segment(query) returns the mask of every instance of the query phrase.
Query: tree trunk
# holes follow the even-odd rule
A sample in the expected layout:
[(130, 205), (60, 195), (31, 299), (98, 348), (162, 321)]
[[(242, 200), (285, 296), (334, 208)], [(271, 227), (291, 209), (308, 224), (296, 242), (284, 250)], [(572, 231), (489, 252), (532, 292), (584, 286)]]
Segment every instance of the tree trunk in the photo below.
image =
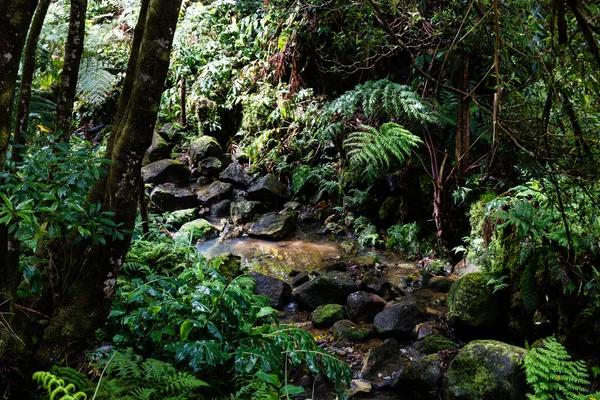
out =
[(58, 99), (57, 104), (57, 110), (56, 131), (61, 133), (62, 138), (65, 139), (69, 137), (71, 125), (71, 120), (80, 64), (84, 46), (85, 22), (87, 6), (87, 0), (71, 0), (71, 5), (68, 36), (65, 50), (65, 54)]
[(17, 77), (22, 52), (31, 20), (39, 0), (22, 0), (18, 1), (0, 0), (0, 24), (2, 31), (0, 38), (0, 172), (4, 169), (9, 140), (11, 132), (13, 103)]
[(15, 162), (21, 161), (21, 151), (26, 141), (24, 133), (27, 128), (29, 109), (29, 103), (31, 95), (31, 86), (35, 70), (36, 52), (40, 33), (50, 4), (50, 0), (40, 0), (31, 24), (27, 38), (23, 58), (21, 84), (15, 120), (15, 125), (14, 138), (12, 152), (12, 157)]
[[(468, 162), (466, 154), (470, 146), (470, 110), (471, 102), (468, 97), (458, 94), (458, 104), (457, 127), (455, 143), (455, 154), (457, 166), (456, 173), (457, 180), (462, 180)], [(459, 89), (467, 93), (469, 92), (469, 58), (467, 53), (462, 58), (462, 74), (459, 75), (458, 84)]]
[[(129, 233), (134, 227), (139, 196), (141, 163), (145, 152), (151, 143), (154, 127), (169, 65), (173, 37), (182, 0), (150, 0), (147, 18), (138, 22), (145, 24), (135, 71), (135, 77), (130, 96), (128, 100), (129, 105), (120, 122), (115, 135), (111, 158), (113, 162), (109, 174), (104, 197), (105, 210), (116, 213), (113, 220)], [(127, 233), (124, 240), (114, 241), (107, 238), (107, 245), (95, 245), (85, 259), (73, 284), (62, 297), (55, 302), (52, 318), (46, 330), (37, 356), (39, 360), (46, 362), (58, 359), (70, 349), (80, 347), (106, 320), (115, 292), (115, 284), (130, 243), (131, 235)]]

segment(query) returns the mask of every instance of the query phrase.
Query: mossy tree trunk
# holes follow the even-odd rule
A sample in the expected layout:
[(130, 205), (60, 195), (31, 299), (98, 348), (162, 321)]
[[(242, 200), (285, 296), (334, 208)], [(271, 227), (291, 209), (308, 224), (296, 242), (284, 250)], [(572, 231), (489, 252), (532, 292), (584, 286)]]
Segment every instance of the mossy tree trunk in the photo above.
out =
[(79, 71), (84, 46), (85, 24), (87, 5), (87, 0), (71, 0), (70, 14), (68, 36), (65, 51), (64, 61), (57, 104), (56, 132), (62, 132), (62, 137), (66, 139), (70, 133), (71, 121)]
[[(160, 102), (169, 65), (172, 42), (182, 0), (149, 0), (146, 19), (137, 22), (144, 25), (138, 53), (132, 55), (136, 60), (130, 95), (119, 100), (129, 102), (116, 129), (110, 134), (114, 135), (111, 156), (112, 163), (103, 196), (104, 210), (114, 212), (114, 221), (127, 232), (133, 230), (136, 216), (140, 187), (140, 178), (141, 163), (146, 149), (150, 146)], [(55, 300), (52, 318), (44, 333), (37, 356), (40, 361), (45, 362), (56, 360), (66, 354), (68, 350), (82, 345), (106, 320), (115, 292), (116, 281), (130, 244), (131, 236), (127, 233), (124, 240), (107, 240), (106, 245), (97, 245), (84, 255), (79, 274), (61, 298)]]
[(182, 0), (143, 0), (143, 9), (135, 31), (134, 45), (126, 81), (125, 93), (120, 101), (126, 103), (119, 106), (120, 121), (112, 133), (113, 139), (109, 156), (113, 161), (106, 182), (95, 193), (98, 200), (104, 204), (104, 210), (113, 212), (115, 222), (126, 232), (124, 240), (107, 240), (106, 244), (86, 245), (69, 243), (69, 238), (64, 238), (64, 243), (56, 243), (56, 248), (65, 247), (73, 249), (72, 254), (53, 258), (51, 265), (41, 268), (44, 287), (42, 295), (34, 299), (19, 299), (14, 295), (20, 279), (16, 262), (9, 271), (4, 264), (0, 264), (0, 271), (17, 279), (1, 282), (0, 288), (5, 289), (2, 297), (10, 300), (2, 306), (13, 313), (8, 321), (22, 341), (6, 340), (10, 345), (0, 347), (0, 358), (6, 365), (19, 368), (26, 374), (32, 366), (32, 360), (45, 365), (61, 360), (72, 352), (83, 348), (94, 334), (106, 321), (115, 292), (116, 281), (130, 244), (131, 236), (135, 221), (140, 189), (140, 174), (142, 158), (151, 141), (169, 64), (173, 38)]
[(23, 62), (21, 78), (21, 84), (17, 106), (15, 121), (14, 139), (13, 143), (12, 152), (13, 159), (16, 163), (21, 160), (21, 151), (26, 141), (24, 136), (27, 128), (29, 109), (29, 105), (31, 94), (31, 86), (35, 70), (36, 60), (36, 52), (40, 33), (50, 4), (50, 0), (40, 0), (38, 5), (28, 34), (23, 57)]

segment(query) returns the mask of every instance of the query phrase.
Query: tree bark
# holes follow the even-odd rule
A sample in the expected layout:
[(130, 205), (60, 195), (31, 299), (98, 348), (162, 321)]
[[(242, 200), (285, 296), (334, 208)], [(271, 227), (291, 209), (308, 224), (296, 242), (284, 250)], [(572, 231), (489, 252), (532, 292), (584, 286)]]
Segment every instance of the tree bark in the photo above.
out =
[[(113, 220), (127, 232), (133, 231), (136, 216), (140, 187), (140, 177), (141, 163), (146, 149), (150, 146), (160, 102), (169, 65), (172, 42), (182, 0), (150, 0), (147, 18), (139, 23), (145, 23), (130, 97), (120, 101), (128, 101), (129, 105), (115, 133), (112, 155), (112, 163), (104, 197), (105, 210), (115, 213)], [(106, 320), (116, 288), (116, 280), (130, 244), (131, 234), (126, 232), (124, 240), (107, 240), (106, 245), (97, 245), (92, 248), (73, 283), (64, 296), (56, 301), (52, 318), (46, 330), (37, 356), (39, 360), (46, 362), (58, 359), (70, 349), (80, 347)]]
[[(458, 96), (458, 104), (457, 127), (455, 143), (455, 154), (457, 166), (456, 171), (456, 176), (459, 181), (463, 178), (468, 160), (466, 154), (470, 146), (470, 108), (471, 102), (468, 96), (464, 96), (460, 94)], [(464, 92), (469, 93), (469, 58), (467, 53), (462, 58), (462, 74), (459, 75), (458, 87)]]
[(11, 133), (13, 103), (17, 77), (22, 52), (31, 20), (39, 0), (24, 0), (18, 1), (0, 0), (0, 24), (2, 31), (0, 38), (0, 172), (4, 169), (9, 140)]
[(40, 0), (38, 5), (28, 34), (23, 57), (21, 84), (15, 120), (15, 127), (12, 154), (13, 161), (17, 162), (21, 160), (21, 151), (26, 141), (24, 134), (27, 128), (29, 109), (29, 103), (31, 95), (31, 86), (35, 70), (36, 55), (36, 51), (40, 33), (50, 4), (50, 0)]
[(57, 104), (57, 109), (56, 132), (60, 132), (63, 139), (69, 138), (70, 133), (71, 121), (78, 77), (79, 69), (84, 46), (85, 22), (87, 6), (87, 0), (71, 0), (71, 5), (68, 36), (65, 50), (65, 54), (58, 99)]

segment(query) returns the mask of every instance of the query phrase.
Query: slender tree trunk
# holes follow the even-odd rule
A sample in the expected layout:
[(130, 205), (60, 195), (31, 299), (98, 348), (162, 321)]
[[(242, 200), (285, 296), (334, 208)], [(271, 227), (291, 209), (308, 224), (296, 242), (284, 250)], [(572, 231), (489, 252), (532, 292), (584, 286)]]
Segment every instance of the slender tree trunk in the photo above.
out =
[(23, 57), (21, 84), (17, 106), (12, 156), (14, 161), (17, 162), (21, 160), (21, 151), (26, 141), (24, 133), (27, 128), (29, 109), (29, 105), (31, 94), (31, 86), (35, 70), (36, 55), (36, 51), (40, 33), (50, 4), (50, 0), (40, 0), (38, 5), (28, 34)]
[[(471, 102), (469, 97), (458, 94), (458, 104), (457, 127), (455, 143), (455, 155), (457, 164), (456, 173), (457, 179), (460, 180), (463, 178), (468, 161), (466, 154), (470, 146), (470, 110)], [(469, 58), (467, 53), (462, 58), (462, 73), (459, 77), (459, 89), (465, 92), (469, 93)]]
[(0, 25), (2, 33), (0, 35), (0, 172), (4, 169), (9, 140), (11, 133), (13, 103), (17, 77), (22, 52), (31, 20), (39, 0), (22, 0), (18, 1), (6, 0), (0, 0)]
[(180, 97), (181, 119), (181, 124), (183, 127), (187, 127), (186, 103), (186, 78), (183, 74), (180, 79)]
[[(147, 18), (139, 23), (145, 23), (144, 32), (136, 65), (134, 82), (129, 99), (129, 107), (123, 115), (114, 139), (112, 154), (112, 163), (105, 191), (105, 210), (115, 212), (114, 221), (129, 233), (134, 227), (139, 196), (141, 163), (145, 152), (151, 143), (154, 127), (168, 69), (173, 38), (182, 0), (150, 0)], [(116, 281), (130, 244), (131, 236), (127, 233), (125, 239), (113, 241), (108, 238), (106, 245), (97, 245), (87, 254), (76, 278), (63, 297), (55, 302), (54, 313), (46, 330), (37, 357), (42, 361), (55, 360), (65, 354), (68, 349), (81, 346), (106, 320), (115, 292)]]
[(58, 99), (57, 104), (57, 109), (56, 132), (62, 132), (62, 138), (65, 139), (70, 136), (71, 121), (76, 90), (79, 69), (84, 46), (85, 22), (87, 6), (87, 0), (71, 0), (71, 5), (68, 36), (66, 45), (65, 54)]
[[(135, 74), (142, 40), (144, 33), (150, 0), (142, 0), (138, 20), (134, 32), (134, 37), (131, 51), (127, 66), (125, 78), (115, 117), (112, 124), (111, 133), (108, 140), (105, 158), (110, 159), (112, 155), (114, 144), (120, 131), (119, 127), (128, 109), (132, 90), (135, 80)], [(94, 203), (103, 202), (108, 178), (102, 177), (95, 184), (88, 195), (88, 203)]]

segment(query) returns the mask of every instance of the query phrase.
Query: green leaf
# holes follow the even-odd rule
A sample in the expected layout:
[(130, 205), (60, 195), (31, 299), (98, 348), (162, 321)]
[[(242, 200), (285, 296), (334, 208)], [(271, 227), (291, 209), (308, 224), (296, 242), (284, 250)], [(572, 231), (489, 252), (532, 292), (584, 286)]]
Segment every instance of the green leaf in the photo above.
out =
[(277, 375), (273, 374), (268, 374), (262, 371), (256, 371), (255, 376), (263, 381), (271, 384), (278, 388), (282, 385)]
[(299, 395), (304, 394), (306, 393), (304, 389), (300, 386), (299, 386), (288, 384), (281, 388), (281, 393), (287, 396), (292, 395)]
[(180, 340), (185, 341), (187, 340), (194, 326), (194, 322), (193, 321), (188, 319), (181, 324), (179, 331)]

